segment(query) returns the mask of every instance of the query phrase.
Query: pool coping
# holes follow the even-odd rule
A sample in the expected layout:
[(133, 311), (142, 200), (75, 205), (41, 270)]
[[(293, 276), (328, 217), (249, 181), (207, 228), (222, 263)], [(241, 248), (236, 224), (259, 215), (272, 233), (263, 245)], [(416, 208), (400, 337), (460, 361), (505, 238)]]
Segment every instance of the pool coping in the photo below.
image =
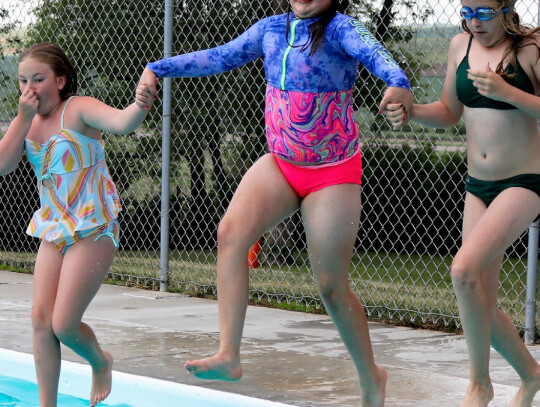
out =
[[(176, 396), (187, 397), (195, 402), (199, 400), (206, 402), (222, 402), (226, 400), (227, 405), (231, 405), (255, 407), (295, 407), (290, 404), (285, 404), (227, 392), (174, 382), (121, 372), (113, 370), (113, 390), (109, 397), (105, 400), (105, 404), (130, 404), (145, 405), (146, 401), (141, 399), (139, 394), (134, 395), (126, 394), (126, 390), (137, 388), (139, 391), (144, 388), (148, 388), (148, 395), (150, 402), (155, 402), (158, 395), (162, 398), (164, 394), (170, 398)], [(87, 400), (91, 381), (90, 366), (66, 360), (62, 360), (62, 367), (59, 385), (59, 393)], [(33, 355), (0, 348), (0, 358), (1, 362), (0, 373), (18, 379), (37, 383), (34, 367)], [(123, 388), (124, 392), (115, 392), (114, 388)]]

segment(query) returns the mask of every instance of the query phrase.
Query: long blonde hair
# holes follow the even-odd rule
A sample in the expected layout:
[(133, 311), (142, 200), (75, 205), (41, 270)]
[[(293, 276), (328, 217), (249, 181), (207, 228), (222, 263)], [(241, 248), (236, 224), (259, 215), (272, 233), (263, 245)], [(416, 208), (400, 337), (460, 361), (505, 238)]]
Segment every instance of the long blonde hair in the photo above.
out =
[[(500, 18), (503, 26), (506, 32), (510, 42), (504, 52), (502, 59), (497, 67), (496, 72), (503, 76), (515, 76), (515, 74), (509, 75), (503, 71), (504, 63), (507, 60), (514, 67), (514, 71), (517, 71), (517, 54), (520, 49), (526, 46), (536, 46), (538, 54), (537, 59), (540, 58), (540, 47), (533, 41), (530, 42), (526, 40), (536, 32), (540, 31), (540, 27), (531, 28), (521, 24), (520, 18), (518, 14), (515, 10), (515, 5), (517, 0), (496, 0), (499, 9), (510, 8), (509, 12), (501, 14), (494, 18)], [(471, 35), (473, 35), (467, 26), (466, 20), (462, 18), (461, 25), (462, 29)]]

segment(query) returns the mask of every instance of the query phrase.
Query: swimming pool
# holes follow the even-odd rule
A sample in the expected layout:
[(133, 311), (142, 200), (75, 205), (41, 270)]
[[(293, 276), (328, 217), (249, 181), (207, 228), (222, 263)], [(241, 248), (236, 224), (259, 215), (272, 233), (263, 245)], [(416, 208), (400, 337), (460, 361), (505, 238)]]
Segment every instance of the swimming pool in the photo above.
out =
[[(119, 407), (293, 407), (290, 405), (188, 385), (160, 380), (113, 371), (113, 391), (106, 401), (98, 406)], [(39, 407), (35, 374), (32, 355), (0, 349), (0, 407)], [(91, 378), (88, 366), (62, 360), (62, 370), (60, 379), (58, 407), (87, 407)]]

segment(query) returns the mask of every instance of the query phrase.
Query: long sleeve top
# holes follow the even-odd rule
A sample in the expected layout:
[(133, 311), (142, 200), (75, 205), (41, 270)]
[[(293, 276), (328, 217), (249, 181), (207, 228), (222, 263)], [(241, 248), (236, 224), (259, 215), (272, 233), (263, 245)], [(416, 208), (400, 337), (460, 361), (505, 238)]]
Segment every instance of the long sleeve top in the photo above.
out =
[(329, 164), (349, 158), (358, 150), (358, 132), (352, 109), (352, 88), (358, 76), (358, 67), (360, 63), (389, 86), (410, 89), (410, 84), (405, 74), (391, 56), (362, 23), (348, 16), (338, 13), (326, 27), (324, 39), (316, 52), (310, 56), (310, 45), (304, 51), (302, 46), (309, 41), (309, 27), (316, 19), (296, 19), (291, 13), (289, 34), (286, 38), (286, 14), (272, 16), (258, 21), (240, 36), (225, 44), (211, 49), (202, 50), (163, 59), (146, 65), (159, 77), (196, 77), (207, 76), (232, 70), (263, 56), (267, 84), (265, 118), (268, 143), (270, 151), (282, 158), (301, 164)]

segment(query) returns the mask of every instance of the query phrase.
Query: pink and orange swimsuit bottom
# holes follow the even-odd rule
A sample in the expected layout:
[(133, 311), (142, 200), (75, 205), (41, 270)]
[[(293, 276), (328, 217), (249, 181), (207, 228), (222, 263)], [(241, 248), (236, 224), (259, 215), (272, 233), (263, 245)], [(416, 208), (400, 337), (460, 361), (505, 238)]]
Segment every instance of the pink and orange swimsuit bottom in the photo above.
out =
[(291, 163), (280, 158), (274, 154), (274, 157), (281, 171), (291, 186), (299, 196), (303, 198), (311, 193), (333, 185), (349, 183), (361, 185), (362, 167), (362, 156), (359, 149), (354, 155), (347, 159), (335, 163), (323, 165), (302, 166)]

